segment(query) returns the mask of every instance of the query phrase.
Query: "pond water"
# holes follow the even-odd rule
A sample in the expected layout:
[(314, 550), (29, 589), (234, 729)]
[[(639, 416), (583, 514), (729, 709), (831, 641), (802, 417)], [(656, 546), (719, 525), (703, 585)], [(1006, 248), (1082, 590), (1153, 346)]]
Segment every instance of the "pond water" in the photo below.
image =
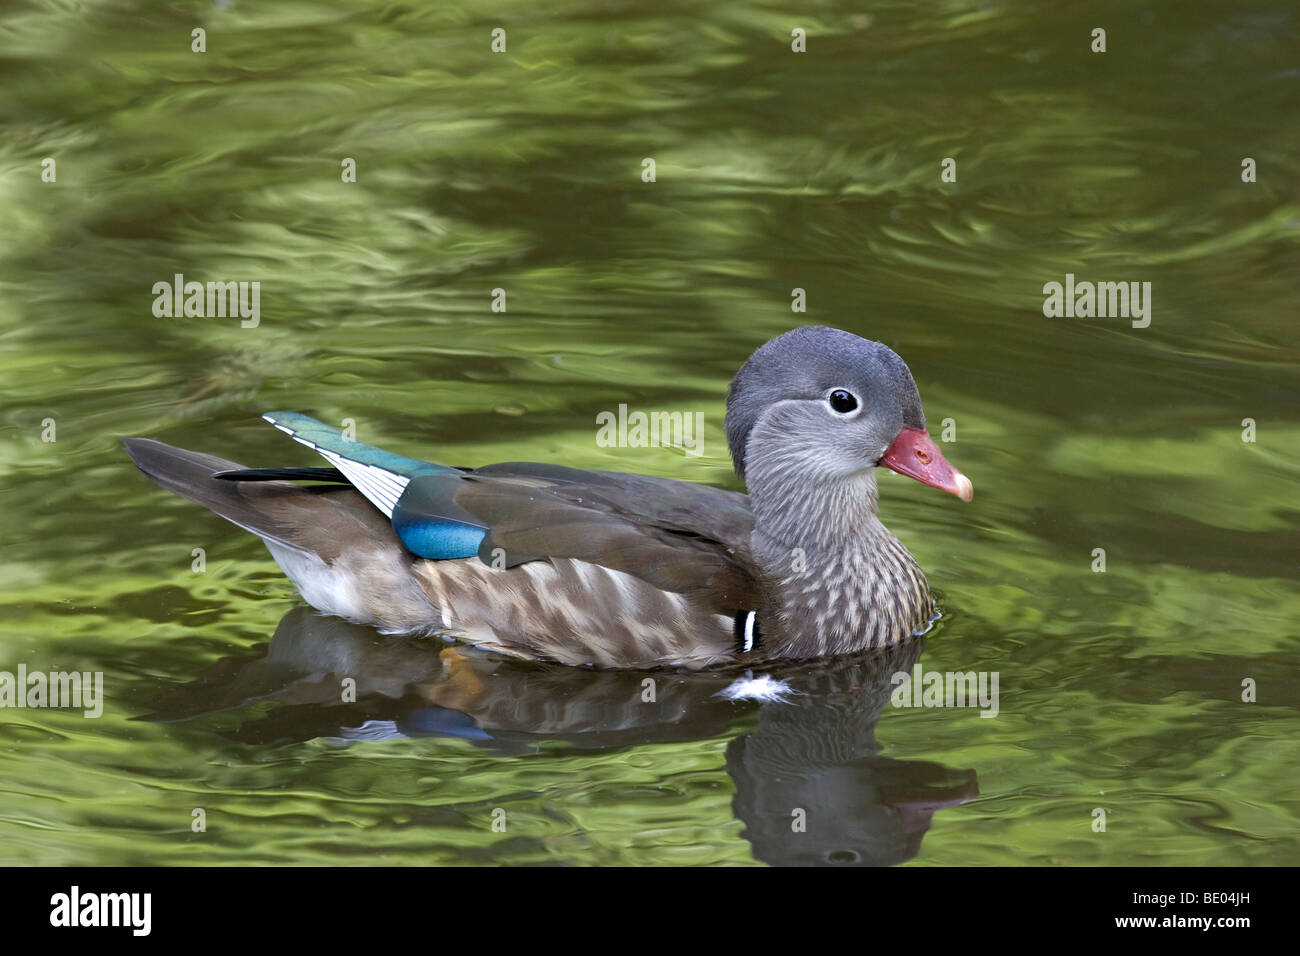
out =
[[(103, 715), (68, 709), (0, 708), (0, 862), (56, 864), (1300, 864), (1297, 480), (1300, 476), (1296, 319), (1300, 311), (1297, 21), (1293, 3), (1052, 6), (988, 0), (815, 5), (799, 15), (772, 3), (151, 4), (36, 0), (0, 12), (0, 515), (0, 670), (103, 672)], [(651, 705), (642, 676), (525, 665), (377, 633), (307, 611), (257, 538), (146, 481), (121, 451), (120, 436), (147, 436), (256, 465), (320, 463), (258, 418), (269, 409), (299, 409), (391, 450), (459, 466), (523, 459), (669, 476), (736, 488), (721, 424), (729, 376), (762, 340), (806, 322), (834, 325), (889, 344), (908, 361), (946, 456), (975, 482), (971, 505), (894, 476), (882, 479), (881, 515), (924, 566), (944, 615), (926, 639), (885, 655), (763, 670), (798, 691), (782, 704), (717, 697), (736, 675), (658, 673)], [(620, 407), (701, 413), (702, 453), (598, 445), (596, 415)], [(895, 706), (890, 674), (921, 669), (998, 675), (998, 710)], [(258, 319), (156, 315), (154, 286), (184, 280), (260, 282)], [(1147, 282), (1142, 316), (1045, 316), (1046, 283)], [(360, 673), (357, 701), (339, 703), (337, 674)]]

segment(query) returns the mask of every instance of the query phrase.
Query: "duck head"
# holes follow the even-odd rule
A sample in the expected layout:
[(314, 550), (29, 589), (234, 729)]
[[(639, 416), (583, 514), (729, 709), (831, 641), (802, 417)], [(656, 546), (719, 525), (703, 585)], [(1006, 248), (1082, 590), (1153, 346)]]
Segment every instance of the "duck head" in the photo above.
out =
[(798, 476), (812, 482), (851, 479), (881, 465), (969, 502), (973, 496), (972, 482), (949, 464), (928, 433), (917, 387), (905, 362), (886, 345), (821, 325), (794, 329), (767, 342), (750, 357), (732, 381), (727, 401), (726, 428), (729, 445), (738, 476), (774, 460), (797, 464)]

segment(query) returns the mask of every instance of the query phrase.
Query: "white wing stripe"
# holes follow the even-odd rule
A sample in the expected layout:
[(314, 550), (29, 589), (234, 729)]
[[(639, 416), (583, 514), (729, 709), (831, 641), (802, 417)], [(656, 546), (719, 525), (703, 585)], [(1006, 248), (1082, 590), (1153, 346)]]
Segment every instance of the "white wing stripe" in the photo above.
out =
[(409, 479), (381, 468), (350, 460), (335, 452), (318, 448), (318, 452), (342, 471), (358, 490), (390, 518), (394, 507), (409, 483)]
[(325, 452), (325, 457), (333, 462), (349, 477), (353, 476), (368, 487), (396, 500), (404, 491), (410, 480), (378, 467), (352, 461), (332, 452)]

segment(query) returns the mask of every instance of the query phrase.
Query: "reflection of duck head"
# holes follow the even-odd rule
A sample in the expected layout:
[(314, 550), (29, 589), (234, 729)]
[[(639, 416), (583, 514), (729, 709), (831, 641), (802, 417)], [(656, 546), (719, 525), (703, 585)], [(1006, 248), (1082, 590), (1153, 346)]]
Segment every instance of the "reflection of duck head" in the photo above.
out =
[[(890, 674), (910, 669), (921, 652), (921, 643), (851, 658), (802, 664), (774, 673), (794, 691), (782, 702), (734, 701), (718, 695), (737, 678), (737, 672), (618, 672), (522, 663), (430, 639), (378, 636), (373, 630), (297, 607), (283, 618), (263, 659), (222, 660), (194, 682), (165, 692), (149, 720), (182, 720), (271, 700), (279, 706), (243, 723), (232, 735), (246, 743), (323, 737), (361, 740), (397, 736), (452, 736), (504, 753), (526, 753), (546, 741), (560, 741), (580, 749), (606, 749), (721, 736), (735, 723), (758, 717), (753, 731), (731, 740), (725, 762), (737, 788), (733, 805), (759, 860), (775, 863), (894, 863), (915, 855), (934, 808), (968, 800), (976, 794), (973, 770), (957, 773), (931, 763), (880, 758), (873, 731), (891, 691)], [(794, 827), (793, 811), (804, 810), (804, 828)]]
[(954, 771), (935, 763), (897, 760), (880, 756), (873, 731), (892, 689), (891, 674), (911, 670), (922, 650), (919, 643), (843, 662), (837, 667), (801, 668), (797, 684), (803, 692), (786, 705), (763, 707), (753, 732), (733, 739), (727, 749), (727, 768), (738, 789), (732, 805), (759, 860), (780, 865), (890, 865), (915, 857), (934, 809), (971, 800), (978, 793), (974, 771)]

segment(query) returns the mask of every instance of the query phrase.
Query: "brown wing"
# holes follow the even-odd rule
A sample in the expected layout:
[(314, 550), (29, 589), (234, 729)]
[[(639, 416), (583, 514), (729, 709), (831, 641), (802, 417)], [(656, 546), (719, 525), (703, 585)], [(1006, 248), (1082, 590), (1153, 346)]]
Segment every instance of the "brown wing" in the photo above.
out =
[(490, 527), (479, 555), (490, 562), (496, 549), (503, 549), (510, 563), (531, 558), (571, 558), (601, 565), (639, 577), (657, 587), (685, 595), (720, 613), (731, 615), (759, 606), (757, 576), (748, 545), (753, 519), (746, 495), (689, 482), (609, 472), (584, 471), (545, 465), (512, 463), (489, 466), (464, 475), (454, 493), (454, 504)]

